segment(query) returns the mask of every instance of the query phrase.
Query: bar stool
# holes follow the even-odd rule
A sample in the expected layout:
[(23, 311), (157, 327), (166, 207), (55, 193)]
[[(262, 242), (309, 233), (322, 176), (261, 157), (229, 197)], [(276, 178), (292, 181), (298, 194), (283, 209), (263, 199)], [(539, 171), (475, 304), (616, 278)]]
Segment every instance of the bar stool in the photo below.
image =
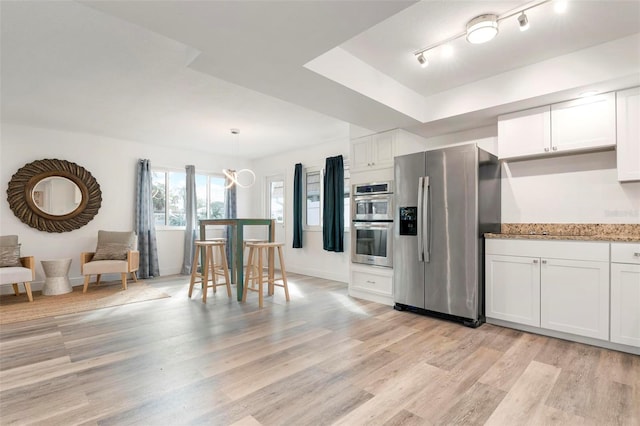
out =
[[(202, 284), (202, 293), (203, 303), (206, 303), (207, 294), (208, 288), (212, 287), (215, 293), (218, 286), (222, 286), (226, 285), (228, 297), (231, 297), (231, 290), (228, 266), (226, 259), (225, 249), (226, 241), (206, 240), (204, 241), (195, 241), (195, 248), (192, 266), (190, 285), (188, 295), (191, 298), (194, 285), (198, 282)], [(217, 269), (213, 254), (214, 248), (218, 248), (221, 260), (221, 269)], [(197, 270), (199, 256), (203, 256), (203, 263), (200, 274)], [(221, 275), (225, 282), (218, 283), (216, 278)], [(209, 286), (209, 278), (211, 275), (211, 283)]]
[[(249, 242), (245, 245), (249, 248), (248, 262), (245, 277), (243, 296), (243, 301), (245, 303), (248, 291), (257, 291), (259, 295), (259, 308), (263, 307), (263, 285), (266, 280), (268, 286), (268, 294), (273, 296), (274, 286), (284, 287), (286, 301), (290, 301), (283, 255), (282, 250), (284, 243), (272, 242)], [(280, 264), (281, 276), (277, 277), (275, 276), (273, 264), (275, 261), (275, 251), (276, 247)], [(265, 258), (269, 260), (268, 273), (264, 275), (264, 262)], [(278, 284), (276, 281), (282, 281)]]

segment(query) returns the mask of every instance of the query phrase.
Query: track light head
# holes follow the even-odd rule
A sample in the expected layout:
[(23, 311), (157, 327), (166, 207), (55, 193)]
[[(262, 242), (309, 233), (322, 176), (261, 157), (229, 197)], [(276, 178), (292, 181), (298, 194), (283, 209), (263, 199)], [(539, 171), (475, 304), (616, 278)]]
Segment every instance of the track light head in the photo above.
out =
[(466, 30), (466, 37), (469, 42), (473, 44), (479, 44), (487, 42), (493, 39), (498, 33), (498, 17), (494, 14), (484, 14), (486, 15), (481, 15), (474, 18), (467, 23)]
[(518, 17), (517, 19), (519, 24), (519, 27), (520, 31), (525, 31), (530, 28), (529, 27), (529, 21), (527, 16), (523, 11)]
[(422, 68), (426, 68), (428, 65), (429, 64), (427, 58), (425, 57), (423, 52), (419, 54), (416, 57)]

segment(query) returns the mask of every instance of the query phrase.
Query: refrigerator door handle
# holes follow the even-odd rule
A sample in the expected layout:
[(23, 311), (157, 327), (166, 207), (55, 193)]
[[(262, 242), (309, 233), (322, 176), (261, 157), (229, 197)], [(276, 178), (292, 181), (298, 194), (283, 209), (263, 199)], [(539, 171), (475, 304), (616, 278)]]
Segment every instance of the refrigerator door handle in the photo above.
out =
[[(422, 245), (423, 249), (423, 258), (425, 262), (430, 262), (430, 243), (429, 245), (430, 237), (430, 231), (429, 227), (430, 223), (429, 199), (430, 195), (430, 180), (429, 176), (421, 178), (423, 179), (423, 186), (422, 193), (423, 191), (422, 208), (423, 212), (421, 220), (424, 220), (423, 233), (423, 239), (420, 244)], [(426, 251), (424, 249), (426, 245)]]
[(420, 262), (424, 262), (424, 251), (422, 231), (423, 225), (422, 218), (424, 187), (424, 178), (419, 176), (418, 191), (418, 196), (417, 227), (418, 251), (418, 259)]

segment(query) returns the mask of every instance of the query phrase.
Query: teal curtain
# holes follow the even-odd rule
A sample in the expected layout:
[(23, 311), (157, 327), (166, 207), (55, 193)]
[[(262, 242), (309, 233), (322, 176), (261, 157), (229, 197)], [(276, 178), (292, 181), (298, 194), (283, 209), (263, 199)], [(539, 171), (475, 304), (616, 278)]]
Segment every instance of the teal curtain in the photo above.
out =
[(330, 157), (326, 159), (324, 181), (323, 222), (323, 246), (324, 250), (338, 252), (344, 252), (344, 176), (343, 157), (340, 155), (335, 157)]
[(303, 172), (301, 163), (297, 163), (295, 166), (294, 178), (293, 209), (293, 248), (303, 248), (303, 200), (303, 178), (302, 176)]

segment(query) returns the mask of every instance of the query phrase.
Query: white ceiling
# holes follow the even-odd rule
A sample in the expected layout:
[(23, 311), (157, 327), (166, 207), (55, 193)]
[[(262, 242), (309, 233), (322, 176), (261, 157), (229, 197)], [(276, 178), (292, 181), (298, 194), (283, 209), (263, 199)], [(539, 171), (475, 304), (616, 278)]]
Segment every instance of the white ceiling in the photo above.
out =
[[(229, 128), (240, 128), (240, 143), (233, 153), (253, 158), (349, 136), (349, 123), (374, 131), (400, 127), (425, 135), (461, 130), (495, 121), (495, 111), (481, 106), (467, 114), (452, 113), (443, 119), (423, 119), (356, 86), (304, 66), (338, 48), (376, 73), (377, 78), (390, 81), (419, 100), (441, 99), (483, 79), (640, 32), (640, 1), (572, 1), (567, 15), (554, 15), (548, 3), (528, 12), (532, 29), (520, 34), (513, 19), (502, 21), (498, 38), (487, 45), (471, 46), (462, 39), (453, 43), (455, 55), (446, 62), (434, 57), (426, 70), (419, 67), (411, 52), (463, 30), (466, 22), (478, 14), (491, 12), (500, 14), (528, 3), (521, 1), (387, 1), (111, 1), (1, 2), (1, 120), (5, 122), (85, 132), (155, 144), (228, 154), (233, 141)], [(338, 65), (337, 73), (348, 74), (352, 68)], [(640, 47), (632, 61), (640, 63)]]

